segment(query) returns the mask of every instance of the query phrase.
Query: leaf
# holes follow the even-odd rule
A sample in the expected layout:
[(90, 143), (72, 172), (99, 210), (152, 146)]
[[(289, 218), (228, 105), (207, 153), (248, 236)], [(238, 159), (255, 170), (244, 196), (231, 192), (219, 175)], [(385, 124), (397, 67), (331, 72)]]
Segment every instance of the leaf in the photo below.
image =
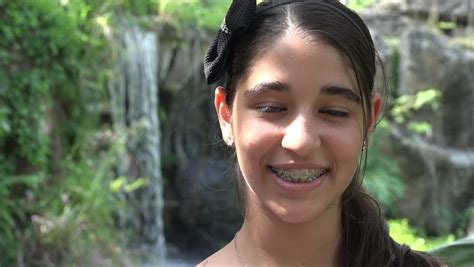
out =
[(432, 132), (432, 127), (430, 123), (423, 121), (413, 121), (408, 124), (408, 129), (418, 134), (428, 134)]
[(119, 192), (123, 185), (124, 185), (125, 181), (125, 177), (119, 177), (109, 182), (109, 187), (111, 191), (115, 193)]
[(430, 88), (432, 89), (429, 89), (417, 92), (413, 106), (414, 109), (417, 110), (424, 106), (424, 105), (431, 104), (432, 107), (436, 106), (438, 104), (436, 104), (438, 100), (441, 95), (441, 93), (439, 90)]
[(441, 258), (446, 263), (450, 266), (472, 266), (473, 261), (474, 257), (474, 237), (471, 236), (467, 238), (459, 240), (437, 248), (428, 252), (432, 254)]
[(130, 192), (138, 189), (149, 184), (149, 181), (147, 179), (143, 178), (139, 178), (134, 181), (134, 182), (130, 184), (125, 186), (125, 192)]

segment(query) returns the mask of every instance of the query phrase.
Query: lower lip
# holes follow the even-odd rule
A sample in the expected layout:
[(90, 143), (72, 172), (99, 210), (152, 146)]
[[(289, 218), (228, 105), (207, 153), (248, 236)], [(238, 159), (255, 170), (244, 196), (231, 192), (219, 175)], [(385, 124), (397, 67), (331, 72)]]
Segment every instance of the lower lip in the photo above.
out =
[(310, 191), (315, 189), (321, 186), (324, 180), (326, 179), (330, 172), (326, 172), (325, 174), (318, 178), (309, 182), (294, 183), (283, 180), (277, 177), (275, 173), (269, 168), (269, 170), (273, 176), (275, 180), (277, 185), (282, 189), (286, 191), (299, 192)]

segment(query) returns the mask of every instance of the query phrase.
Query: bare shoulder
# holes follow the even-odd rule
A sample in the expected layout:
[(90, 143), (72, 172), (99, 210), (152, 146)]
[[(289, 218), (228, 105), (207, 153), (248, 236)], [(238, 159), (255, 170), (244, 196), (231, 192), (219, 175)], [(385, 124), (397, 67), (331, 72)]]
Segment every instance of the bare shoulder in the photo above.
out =
[(224, 247), (213, 254), (201, 262), (196, 265), (196, 267), (208, 267), (235, 266), (239, 266), (236, 257), (233, 253), (233, 251), (230, 243)]

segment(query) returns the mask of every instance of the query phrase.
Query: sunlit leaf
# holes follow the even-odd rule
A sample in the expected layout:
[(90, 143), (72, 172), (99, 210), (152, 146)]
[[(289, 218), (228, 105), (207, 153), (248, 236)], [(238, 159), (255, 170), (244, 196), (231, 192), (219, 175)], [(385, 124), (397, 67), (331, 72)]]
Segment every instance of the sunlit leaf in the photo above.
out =
[(430, 123), (423, 121), (413, 121), (408, 123), (408, 129), (418, 134), (428, 134), (432, 132), (432, 127)]
[(126, 185), (124, 189), (125, 192), (130, 192), (138, 189), (149, 184), (148, 179), (142, 178), (138, 178), (130, 184)]

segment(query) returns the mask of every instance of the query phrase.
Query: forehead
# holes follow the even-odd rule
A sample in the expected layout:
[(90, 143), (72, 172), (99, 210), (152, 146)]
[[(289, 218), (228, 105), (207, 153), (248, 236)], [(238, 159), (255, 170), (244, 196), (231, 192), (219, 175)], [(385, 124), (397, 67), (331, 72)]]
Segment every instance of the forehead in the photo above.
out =
[(246, 88), (250, 88), (253, 84), (261, 82), (283, 81), (292, 87), (301, 88), (321, 88), (330, 84), (334, 84), (348, 88), (357, 91), (357, 84), (354, 71), (350, 67), (346, 60), (337, 49), (321, 40), (311, 39), (295, 32), (288, 32), (271, 45), (265, 52), (253, 60), (246, 76), (239, 80), (237, 84), (237, 89)]

